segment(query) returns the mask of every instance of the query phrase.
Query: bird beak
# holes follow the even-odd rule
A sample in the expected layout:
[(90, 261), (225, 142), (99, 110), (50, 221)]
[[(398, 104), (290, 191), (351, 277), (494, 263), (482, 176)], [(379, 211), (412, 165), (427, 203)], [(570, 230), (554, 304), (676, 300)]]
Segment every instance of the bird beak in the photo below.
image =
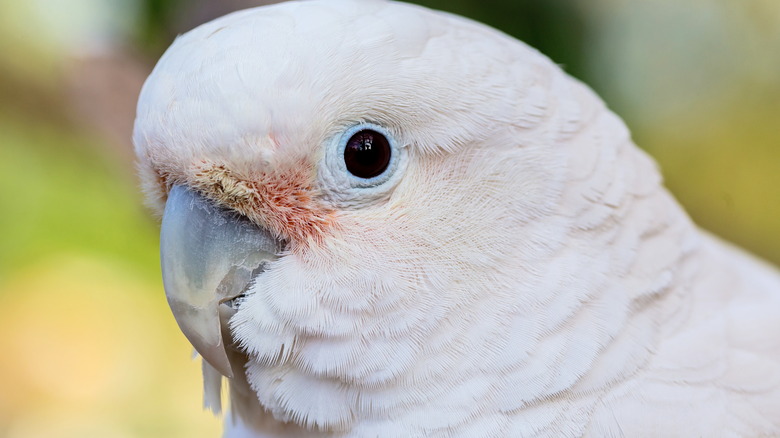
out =
[(230, 379), (234, 375), (225, 346), (233, 344), (227, 326), (229, 318), (236, 312), (233, 299), (245, 293), (254, 278), (265, 269), (267, 263), (276, 259), (281, 249), (279, 242), (266, 231), (234, 212), (219, 208), (201, 195), (182, 186), (176, 185), (170, 191), (162, 221), (160, 242), (162, 274), (166, 297), (179, 327), (198, 353), (213, 367)]

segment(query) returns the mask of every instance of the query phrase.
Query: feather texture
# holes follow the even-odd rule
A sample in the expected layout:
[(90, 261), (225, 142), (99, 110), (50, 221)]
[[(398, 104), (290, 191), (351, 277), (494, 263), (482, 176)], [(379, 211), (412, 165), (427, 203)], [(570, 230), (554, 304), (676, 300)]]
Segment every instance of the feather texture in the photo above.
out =
[[(151, 204), (162, 205), (170, 185), (183, 184), (275, 231), (287, 243), (287, 251), (253, 282), (230, 325), (238, 350), (232, 360), (246, 372), (230, 381), (232, 404), (226, 427), (228, 437), (268, 436), (519, 436), (780, 436), (780, 277), (776, 270), (698, 230), (663, 186), (655, 163), (632, 143), (627, 127), (586, 86), (569, 77), (543, 55), (497, 31), (459, 17), (390, 1), (317, 0), (287, 3), (235, 13), (202, 26), (179, 38), (164, 56), (145, 85), (139, 104), (134, 139)], [(364, 121), (380, 125), (393, 135), (406, 162), (392, 183), (368, 188), (336, 187), (325, 157), (342, 132)], [(262, 201), (289, 193), (267, 182), (266, 175), (295, 176), (297, 195), (284, 205), (226, 196), (226, 186), (262, 187)], [(311, 224), (304, 211), (329, 211), (329, 225), (311, 234), (297, 234), (284, 227)], [(226, 184), (204, 179), (203, 166), (225, 170)]]

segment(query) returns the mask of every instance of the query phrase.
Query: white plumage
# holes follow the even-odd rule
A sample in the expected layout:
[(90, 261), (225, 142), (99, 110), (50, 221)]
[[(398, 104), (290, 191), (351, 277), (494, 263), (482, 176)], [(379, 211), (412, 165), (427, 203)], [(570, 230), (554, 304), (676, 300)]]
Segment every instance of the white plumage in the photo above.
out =
[[(177, 39), (151, 74), (140, 97), (134, 140), (149, 201), (161, 211), (169, 190), (176, 185), (247, 217), (285, 248), (250, 283), (223, 331), (233, 372), (226, 436), (343, 436), (356, 437), (465, 436), (627, 436), (780, 436), (780, 276), (776, 270), (698, 230), (664, 188), (654, 163), (634, 145), (624, 124), (589, 90), (530, 47), (479, 23), (414, 6), (381, 0), (313, 0), (245, 10), (208, 23)], [(387, 135), (394, 155), (387, 170), (376, 178), (360, 179), (344, 166), (344, 140), (361, 128)], [(215, 404), (221, 376), (204, 361), (207, 395)]]

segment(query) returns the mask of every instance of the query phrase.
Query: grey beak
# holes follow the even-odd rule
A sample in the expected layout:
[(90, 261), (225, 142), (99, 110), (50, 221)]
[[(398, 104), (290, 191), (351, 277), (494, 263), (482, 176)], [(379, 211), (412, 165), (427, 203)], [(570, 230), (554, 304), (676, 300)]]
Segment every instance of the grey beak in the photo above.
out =
[(232, 344), (231, 336), (226, 336), (228, 319), (234, 312), (231, 300), (244, 293), (256, 276), (263, 271), (267, 263), (276, 259), (281, 249), (280, 244), (269, 232), (257, 226), (238, 214), (218, 207), (198, 193), (177, 185), (170, 191), (163, 216), (160, 241), (162, 273), (166, 297), (181, 330), (199, 354), (213, 367), (227, 377), (232, 378), (234, 373), (226, 351), (226, 344)]

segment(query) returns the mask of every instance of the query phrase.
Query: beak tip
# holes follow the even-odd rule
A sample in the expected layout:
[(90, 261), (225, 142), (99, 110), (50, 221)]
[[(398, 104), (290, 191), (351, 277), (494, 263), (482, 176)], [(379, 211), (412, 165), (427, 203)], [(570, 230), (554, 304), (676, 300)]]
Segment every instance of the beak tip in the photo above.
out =
[(206, 361), (209, 365), (215, 369), (221, 374), (231, 380), (234, 376), (231, 364), (225, 353), (224, 345), (215, 345), (212, 350), (220, 350), (207, 353), (208, 357), (200, 352), (202, 360)]
[(223, 334), (223, 321), (227, 321), (229, 316), (220, 314), (215, 303), (210, 303), (204, 308), (196, 307), (189, 303), (179, 301), (169, 296), (168, 302), (179, 328), (196, 351), (209, 365), (228, 378), (232, 378), (234, 375), (227, 351)]

